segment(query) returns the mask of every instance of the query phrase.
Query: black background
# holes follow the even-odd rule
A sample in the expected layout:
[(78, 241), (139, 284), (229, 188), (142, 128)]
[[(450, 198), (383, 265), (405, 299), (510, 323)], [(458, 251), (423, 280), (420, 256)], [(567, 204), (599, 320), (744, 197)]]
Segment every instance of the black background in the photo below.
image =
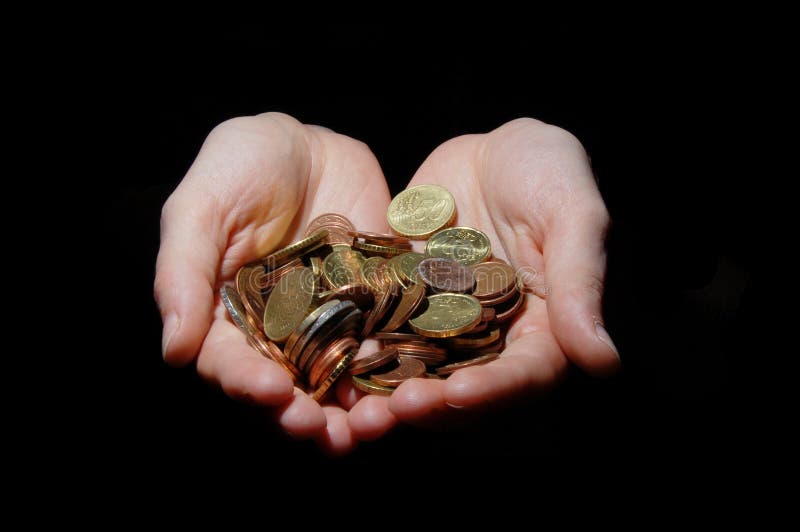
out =
[[(126, 280), (126, 303), (114, 320), (126, 324), (126, 338), (112, 337), (111, 398), (98, 422), (106, 436), (99, 443), (114, 461), (139, 472), (197, 473), (246, 471), (258, 475), (286, 469), (306, 475), (324, 468), (351, 471), (399, 462), (430, 472), (451, 470), (465, 464), (534, 469), (609, 466), (613, 469), (723, 471), (746, 442), (752, 417), (737, 378), (752, 370), (746, 359), (753, 346), (748, 327), (752, 312), (749, 247), (753, 231), (739, 213), (746, 196), (732, 154), (741, 149), (731, 93), (749, 59), (743, 44), (702, 22), (614, 27), (572, 23), (484, 24), (444, 33), (434, 26), (394, 29), (364, 24), (306, 26), (302, 31), (278, 31), (273, 23), (194, 28), (149, 25), (106, 35), (96, 45), (108, 44), (112, 57), (101, 67), (105, 122), (115, 126), (106, 153), (114, 168), (101, 186), (109, 191), (102, 238), (109, 243)], [(368, 143), (381, 163), (393, 194), (402, 190), (420, 163), (439, 143), (462, 133), (486, 132), (510, 119), (530, 115), (575, 133), (588, 150), (614, 223), (610, 238), (605, 322), (621, 353), (624, 371), (614, 379), (596, 382), (574, 371), (558, 390), (543, 399), (511, 409), (465, 429), (440, 434), (403, 427), (377, 442), (364, 444), (350, 457), (333, 460), (320, 454), (311, 442), (290, 442), (275, 429), (266, 414), (235, 403), (202, 382), (193, 371), (166, 368), (160, 356), (160, 321), (151, 296), (161, 205), (187, 169), (209, 130), (227, 118), (266, 111), (284, 111), (304, 122), (323, 125)]]

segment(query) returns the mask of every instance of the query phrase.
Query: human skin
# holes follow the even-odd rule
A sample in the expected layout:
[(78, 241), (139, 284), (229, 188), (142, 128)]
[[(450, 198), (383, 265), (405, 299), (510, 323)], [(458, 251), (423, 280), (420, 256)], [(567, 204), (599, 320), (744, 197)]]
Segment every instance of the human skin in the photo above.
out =
[[(538, 294), (528, 294), (525, 310), (513, 321), (502, 356), (487, 365), (459, 370), (445, 380), (413, 379), (402, 384), (391, 397), (364, 396), (342, 379), (333, 398), (321, 406), (296, 387), (284, 370), (255, 352), (228, 318), (218, 295), (219, 286), (231, 281), (242, 265), (300, 237), (309, 221), (326, 211), (346, 215), (358, 229), (388, 233), (386, 213), (390, 197), (380, 165), (365, 144), (321, 127), (302, 124), (285, 114), (269, 113), (226, 121), (211, 132), (188, 173), (163, 207), (161, 245), (156, 267), (155, 294), (164, 322), (162, 346), (165, 361), (178, 367), (196, 362), (198, 372), (233, 397), (269, 408), (280, 427), (295, 438), (314, 438), (323, 449), (335, 455), (351, 451), (360, 440), (375, 440), (401, 421), (423, 425), (464, 415), (550, 388), (562, 377), (571, 362), (593, 375), (606, 375), (617, 369), (620, 359), (602, 324), (601, 305), (605, 267), (604, 237), (610, 220), (579, 141), (563, 130), (532, 119), (516, 119), (487, 134), (458, 137), (439, 146), (422, 165), (409, 184), (437, 183), (451, 191), (457, 203), (458, 224), (479, 228), (490, 237), (494, 255), (519, 268), (535, 271)], [(375, 342), (364, 342), (362, 350), (377, 350)]]

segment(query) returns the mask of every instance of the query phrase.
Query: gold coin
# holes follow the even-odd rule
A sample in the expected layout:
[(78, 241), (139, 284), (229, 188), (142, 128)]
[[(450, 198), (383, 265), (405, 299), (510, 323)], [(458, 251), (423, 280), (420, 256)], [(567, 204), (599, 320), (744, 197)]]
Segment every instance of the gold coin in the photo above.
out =
[(408, 252), (407, 249), (398, 248), (389, 246), (380, 245), (363, 242), (355, 241), (352, 247), (356, 249), (380, 256), (393, 256)]
[(270, 270), (303, 254), (319, 246), (328, 235), (328, 231), (322, 229), (303, 239), (277, 251), (261, 259), (260, 262)]
[(267, 301), (264, 316), (264, 332), (271, 340), (279, 342), (285, 341), (291, 333), (305, 318), (312, 303), (316, 289), (314, 276), (309, 268), (304, 267), (295, 269), (282, 277), (279, 283), (271, 293)]
[(468, 227), (452, 227), (438, 232), (430, 237), (426, 246), (426, 254), (431, 257), (440, 258), (450, 258), (468, 266), (482, 262), (491, 255), (491, 245), (488, 236), (481, 231)]
[(381, 385), (360, 377), (353, 376), (352, 381), (355, 388), (369, 394), (388, 396), (391, 395), (395, 388)]
[(369, 257), (361, 264), (361, 275), (364, 281), (374, 293), (380, 292), (386, 283), (383, 273), (378, 269), (387, 260), (381, 257)]
[(365, 259), (361, 253), (351, 250), (348, 248), (335, 251), (329, 254), (323, 261), (323, 275), (328, 285), (334, 289), (350, 284), (362, 283), (361, 272), (361, 267)]
[(391, 227), (399, 234), (413, 238), (422, 239), (447, 226), (454, 220), (456, 211), (454, 198), (448, 190), (438, 185), (420, 185), (406, 189), (395, 197), (388, 208), (387, 219)]
[(428, 337), (443, 338), (455, 336), (471, 329), (480, 322), (482, 311), (480, 303), (475, 297), (465, 294), (442, 293), (428, 296), (428, 307), (423, 313), (408, 321), (409, 325), (417, 334)]
[(393, 264), (396, 264), (396, 272), (405, 285), (415, 284), (418, 282), (417, 273), (417, 267), (421, 261), (426, 257), (423, 254), (414, 252), (410, 252), (397, 256)]

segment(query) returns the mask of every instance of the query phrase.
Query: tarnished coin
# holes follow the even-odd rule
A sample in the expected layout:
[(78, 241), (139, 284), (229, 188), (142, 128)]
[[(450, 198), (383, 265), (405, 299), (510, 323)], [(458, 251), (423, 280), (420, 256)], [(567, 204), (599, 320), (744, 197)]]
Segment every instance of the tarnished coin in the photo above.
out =
[(306, 316), (313, 300), (315, 292), (315, 279), (310, 269), (305, 267), (293, 270), (282, 277), (279, 283), (271, 293), (267, 301), (264, 314), (264, 332), (271, 340), (279, 342), (286, 340), (291, 333), (303, 320)]
[(313, 399), (318, 402), (321, 402), (334, 383), (344, 372), (352, 359), (356, 355), (356, 350), (354, 349), (342, 357), (331, 371), (324, 376), (324, 378), (312, 395)]
[(493, 360), (499, 357), (499, 353), (488, 353), (472, 359), (456, 362), (437, 368), (436, 373), (441, 376), (448, 375), (462, 368), (484, 364)]
[(482, 312), (480, 302), (471, 295), (461, 294), (443, 293), (427, 296), (428, 306), (423, 313), (409, 320), (409, 326), (417, 333), (423, 336), (442, 338), (456, 336), (475, 327), (480, 321)]
[(333, 290), (319, 294), (319, 301), (323, 303), (332, 299), (337, 299), (341, 301), (352, 301), (363, 311), (371, 309), (374, 305), (374, 294), (368, 285), (364, 284), (348, 284)]
[(387, 257), (395, 256), (407, 252), (408, 248), (402, 248), (368, 243), (357, 241), (353, 243), (352, 247), (370, 254), (371, 255), (377, 255)]
[(419, 262), (417, 269), (417, 276), (419, 280), (436, 292), (451, 292), (460, 293), (472, 291), (474, 284), (474, 278), (472, 272), (462, 264), (450, 258), (427, 258)]
[(329, 286), (334, 289), (347, 285), (363, 282), (361, 276), (361, 266), (365, 259), (363, 255), (356, 251), (345, 249), (332, 252), (323, 260), (323, 276)]
[(387, 219), (392, 229), (401, 235), (418, 239), (425, 238), (452, 222), (456, 214), (454, 198), (447, 189), (437, 185), (426, 185), (413, 186), (403, 191), (394, 198), (388, 208)]
[(385, 325), (382, 327), (382, 331), (391, 332), (398, 329), (407, 322), (407, 321), (419, 307), (424, 300), (426, 295), (426, 291), (423, 285), (413, 284), (402, 291), (401, 298)]
[(328, 231), (323, 229), (316, 232), (286, 247), (274, 252), (259, 261), (269, 270), (272, 270), (283, 264), (284, 264), (322, 245), (323, 241), (328, 235)]
[(472, 272), (475, 279), (475, 287), (472, 294), (479, 299), (494, 299), (516, 289), (516, 274), (514, 268), (507, 264), (494, 261), (485, 262), (472, 266)]
[(331, 245), (340, 244), (350, 244), (352, 240), (347, 233), (355, 229), (351, 221), (345, 217), (341, 215), (333, 213), (327, 213), (319, 216), (309, 223), (304, 236), (308, 236), (320, 230), (327, 230), (329, 234), (325, 239), (324, 242)]
[(380, 374), (374, 374), (370, 376), (370, 380), (375, 383), (385, 386), (397, 386), (403, 382), (412, 378), (424, 376), (426, 367), (424, 363), (414, 358), (400, 357), (398, 367), (386, 373)]
[(366, 379), (355, 376), (352, 376), (353, 385), (356, 389), (369, 394), (386, 396), (390, 396), (395, 389), (394, 387), (383, 386)]
[(359, 375), (381, 367), (397, 359), (398, 355), (398, 350), (394, 347), (388, 347), (380, 351), (363, 356), (357, 355), (350, 363), (348, 370), (351, 375)]
[(247, 311), (247, 318), (253, 326), (260, 330), (263, 328), (263, 322), (265, 305), (264, 300), (259, 287), (265, 274), (263, 265), (254, 265), (252, 266), (244, 266), (239, 269), (236, 275), (235, 281), (236, 289), (244, 306)]
[(466, 265), (477, 264), (487, 259), (491, 254), (491, 246), (488, 236), (481, 231), (468, 227), (452, 227), (441, 231), (431, 236), (426, 245), (426, 254), (432, 257), (450, 258)]

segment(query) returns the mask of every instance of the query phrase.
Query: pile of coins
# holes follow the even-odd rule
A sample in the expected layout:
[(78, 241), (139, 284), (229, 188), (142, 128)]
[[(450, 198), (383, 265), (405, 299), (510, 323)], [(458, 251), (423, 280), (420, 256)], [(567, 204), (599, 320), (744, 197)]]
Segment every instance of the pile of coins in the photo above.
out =
[[(485, 363), (497, 357), (504, 346), (504, 325), (523, 308), (525, 298), (513, 268), (500, 259), (493, 259), (488, 237), (477, 228), (449, 227), (457, 217), (453, 196), (440, 185), (420, 185), (403, 191), (391, 201), (386, 218), (398, 236), (359, 231), (341, 214), (323, 214), (309, 223), (303, 239), (243, 267), (237, 273), (234, 287), (222, 287), (221, 296), (235, 324), (245, 333), (252, 347), (281, 366), (319, 402), (337, 379), (347, 374), (356, 388), (368, 393), (388, 395), (402, 382), (414, 377), (443, 378), (463, 367)], [(359, 355), (360, 340), (373, 337), (382, 343), (380, 351)], [(410, 240), (427, 240), (424, 253), (413, 252)]]

